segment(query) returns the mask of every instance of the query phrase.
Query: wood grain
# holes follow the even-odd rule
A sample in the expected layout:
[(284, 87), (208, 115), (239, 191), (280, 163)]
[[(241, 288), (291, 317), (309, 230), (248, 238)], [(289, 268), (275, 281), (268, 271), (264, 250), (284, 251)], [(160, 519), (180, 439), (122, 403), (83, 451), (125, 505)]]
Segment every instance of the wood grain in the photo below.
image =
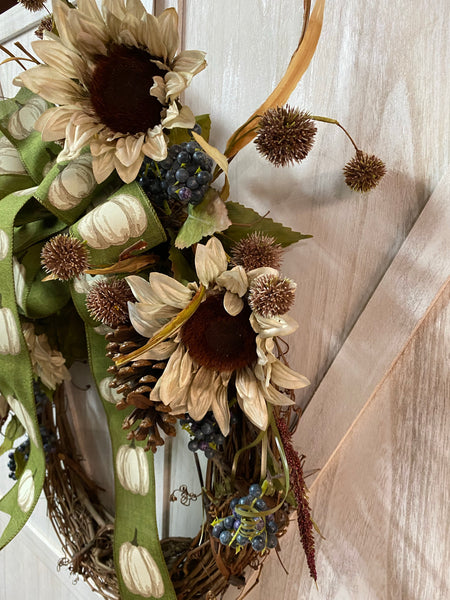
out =
[[(450, 168), (438, 185), (348, 337), (321, 383), (302, 417), (296, 437), (301, 452), (307, 455), (307, 467), (323, 469), (365, 405), (377, 391), (378, 387), (389, 373), (409, 339), (413, 336), (443, 286), (450, 277), (450, 258), (448, 236), (450, 221), (450, 206), (448, 202), (448, 191), (450, 184)], [(320, 424), (321, 435), (317, 436), (317, 425)]]
[[(282, 541), (281, 559), (290, 573), (287, 578), (275, 556), (271, 556), (263, 568), (259, 587), (247, 596), (247, 600), (281, 598), (288, 600), (436, 600), (450, 597), (450, 524), (449, 519), (450, 461), (449, 444), (450, 418), (449, 404), (450, 392), (450, 283), (441, 292), (435, 304), (405, 349), (389, 376), (372, 399), (332, 459), (311, 486), (311, 500), (314, 516), (325, 538), (317, 541), (318, 590), (309, 576), (301, 552), (295, 523)], [(237, 597), (235, 592), (226, 598)]]
[[(315, 236), (287, 252), (283, 271), (299, 283), (294, 314), (301, 326), (289, 340), (291, 365), (311, 378), (311, 388), (298, 394), (298, 401), (310, 411), (323, 388), (319, 385), (352, 331), (449, 164), (450, 30), (446, 0), (415, 0), (413, 9), (402, 2), (348, 0), (326, 4), (322, 37), (310, 68), (291, 98), (291, 104), (341, 120), (364, 150), (378, 154), (387, 164), (389, 172), (377, 190), (363, 196), (352, 194), (344, 185), (340, 169), (352, 155), (351, 145), (335, 127), (320, 124), (315, 146), (302, 165), (283, 170), (268, 166), (251, 145), (230, 164), (231, 197), (303, 232)], [(448, 520), (443, 512), (448, 503), (448, 473), (444, 453), (447, 418), (441, 380), (433, 375), (442, 372), (443, 323), (437, 313), (448, 316), (441, 303), (429, 314), (388, 379), (378, 391), (330, 463), (313, 485), (312, 499), (316, 516), (328, 540), (319, 544), (319, 592), (306, 577), (294, 527), (284, 541), (283, 559), (291, 574), (287, 579), (273, 556), (262, 572), (263, 585), (250, 598), (369, 600), (435, 600), (449, 596), (448, 581), (441, 571), (448, 560)], [(229, 136), (260, 105), (278, 83), (296, 46), (301, 28), (301, 0), (235, 0), (230, 4), (221, 0), (183, 1), (184, 48), (207, 50), (209, 67), (194, 79), (185, 99), (196, 113), (210, 112), (213, 120), (212, 141), (222, 151)], [(335, 418), (344, 433), (359, 411), (340, 415), (333, 403), (323, 402), (314, 423), (303, 422), (305, 451), (318, 466), (341, 439), (338, 434), (325, 451), (321, 441)], [(56, 576), (39, 580), (39, 573), (55, 555), (43, 546), (28, 558), (29, 582), (21, 581), (21, 596), (50, 599), (72, 598)], [(159, 491), (161, 525), (168, 492), (185, 482), (192, 491), (199, 491), (195, 473), (180, 436), (172, 448), (173, 466), (168, 478), (163, 455), (158, 453), (158, 481), (171, 482)], [(0, 569), (0, 597), (16, 597), (17, 583), (8, 574), (18, 557), (25, 556), (28, 539), (2, 551)], [(165, 519), (171, 533), (195, 530), (201, 515), (174, 504)], [(12, 45), (11, 33), (22, 28), (24, 10), (7, 22), (8, 12), (0, 17), (0, 39), (7, 37)], [(10, 80), (21, 68), (11, 62), (0, 67), (0, 83), (6, 96), (16, 93)], [(367, 368), (367, 355), (354, 353), (351, 371), (343, 360), (335, 378)], [(48, 537), (44, 515), (24, 535)], [(430, 241), (436, 228), (442, 232), (447, 223), (432, 215), (428, 226)], [(101, 420), (90, 425), (95, 436), (106, 425)], [(156, 0), (157, 10), (180, 2)], [(34, 27), (18, 37), (27, 46)], [(380, 379), (374, 378), (372, 389), (364, 388), (367, 400)], [(371, 333), (377, 342), (378, 330), (375, 322)], [(91, 598), (90, 592), (82, 591), (79, 598)]]

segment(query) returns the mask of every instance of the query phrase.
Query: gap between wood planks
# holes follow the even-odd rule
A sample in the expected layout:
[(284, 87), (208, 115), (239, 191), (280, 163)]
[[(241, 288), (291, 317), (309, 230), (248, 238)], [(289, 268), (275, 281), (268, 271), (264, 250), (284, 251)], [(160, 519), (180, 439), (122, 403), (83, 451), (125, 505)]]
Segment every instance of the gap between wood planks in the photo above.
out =
[(450, 168), (439, 183), (382, 279), (316, 391), (302, 417), (295, 438), (297, 448), (306, 455), (306, 469), (322, 469), (310, 486), (317, 480), (392, 370), (449, 282), (450, 270), (450, 258), (448, 238), (450, 227), (450, 206), (448, 202), (448, 191), (450, 184)]

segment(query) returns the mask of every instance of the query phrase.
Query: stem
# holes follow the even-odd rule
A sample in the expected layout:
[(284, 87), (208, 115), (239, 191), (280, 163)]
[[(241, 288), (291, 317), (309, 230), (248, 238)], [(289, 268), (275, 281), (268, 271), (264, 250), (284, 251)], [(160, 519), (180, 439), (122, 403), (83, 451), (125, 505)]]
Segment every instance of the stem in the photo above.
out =
[(348, 132), (337, 120), (325, 117), (315, 115), (311, 115), (310, 118), (313, 120), (327, 123), (336, 125), (340, 128), (342, 129), (349, 139), (357, 152), (361, 152), (360, 151), (356, 144)]

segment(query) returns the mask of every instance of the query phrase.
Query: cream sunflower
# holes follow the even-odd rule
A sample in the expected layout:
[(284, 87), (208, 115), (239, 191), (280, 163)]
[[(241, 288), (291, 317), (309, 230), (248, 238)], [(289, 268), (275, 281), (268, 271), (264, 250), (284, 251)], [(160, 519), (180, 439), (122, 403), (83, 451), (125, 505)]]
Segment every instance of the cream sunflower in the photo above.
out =
[(176, 55), (179, 42), (177, 12), (172, 8), (167, 9), (157, 18), (147, 12), (139, 0), (104, 0), (101, 13), (94, 0), (78, 0), (78, 8), (71, 8), (60, 0), (53, 0), (53, 15), (59, 36), (47, 32), (44, 39), (33, 42), (33, 50), (45, 64), (29, 69), (15, 79), (15, 84), (25, 86), (57, 106), (49, 109), (38, 119), (35, 126), (45, 141), (65, 139), (64, 148), (58, 157), (59, 161), (76, 158), (84, 146), (89, 145), (93, 156), (93, 172), (98, 183), (103, 182), (115, 168), (122, 180), (127, 183), (135, 179), (145, 155), (159, 162), (167, 156), (167, 139), (163, 130), (175, 127), (192, 128), (196, 121), (189, 107), (180, 105), (178, 98), (191, 81), (206, 65), (204, 53), (199, 51), (184, 51)]
[[(206, 289), (203, 299), (196, 311), (174, 334), (143, 354), (141, 358), (168, 359), (167, 365), (150, 396), (152, 400), (162, 402), (170, 407), (173, 414), (188, 412), (194, 420), (200, 421), (208, 411), (212, 410), (223, 434), (228, 435), (230, 426), (229, 389), (234, 392), (241, 409), (252, 423), (263, 431), (268, 427), (267, 403), (278, 405), (290, 405), (293, 401), (277, 389), (298, 389), (309, 384), (308, 380), (285, 365), (274, 354), (274, 337), (291, 333), (297, 329), (297, 323), (287, 315), (264, 316), (250, 309), (247, 300), (249, 289), (258, 278), (269, 275), (277, 276), (279, 271), (265, 266), (248, 272), (240, 265), (228, 270), (227, 256), (220, 242), (212, 237), (205, 245), (197, 244), (195, 266), (200, 285)], [(186, 286), (161, 273), (151, 273), (148, 282), (137, 276), (128, 276), (127, 280), (137, 301), (129, 304), (129, 315), (134, 328), (143, 336), (151, 338), (170, 320), (189, 305), (199, 288), (198, 284), (192, 282)]]

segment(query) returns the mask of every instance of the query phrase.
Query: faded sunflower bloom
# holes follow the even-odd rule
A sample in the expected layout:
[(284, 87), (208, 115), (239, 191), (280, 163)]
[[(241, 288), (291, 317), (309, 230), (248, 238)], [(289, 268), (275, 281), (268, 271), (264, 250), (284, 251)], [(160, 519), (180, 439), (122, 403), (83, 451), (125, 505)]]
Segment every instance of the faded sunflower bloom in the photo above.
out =
[(59, 161), (76, 158), (84, 146), (89, 145), (93, 158), (93, 172), (98, 183), (103, 182), (115, 169), (126, 184), (134, 180), (145, 156), (161, 162), (167, 155), (167, 140), (163, 130), (175, 127), (193, 128), (195, 122), (194, 115), (188, 107), (179, 105), (179, 96), (195, 75), (205, 68), (206, 64), (203, 51), (184, 51), (176, 55), (179, 42), (177, 13), (173, 8), (167, 9), (157, 18), (146, 12), (140, 0), (105, 0), (101, 13), (94, 0), (79, 0), (77, 8), (71, 8), (60, 0), (53, 0), (53, 16), (59, 37), (52, 35), (32, 43), (34, 51), (45, 64), (28, 70), (15, 79), (16, 84), (25, 86), (57, 106), (46, 111), (34, 125), (45, 141), (65, 139), (64, 149), (58, 156)]
[[(268, 405), (290, 405), (293, 401), (277, 388), (298, 389), (310, 384), (308, 380), (288, 367), (275, 356), (275, 336), (286, 335), (296, 330), (298, 324), (287, 315), (265, 316), (253, 310), (248, 304), (247, 297), (249, 289), (259, 277), (269, 275), (278, 276), (278, 271), (269, 267), (257, 268), (247, 273), (241, 265), (228, 269), (227, 257), (221, 243), (213, 237), (205, 245), (197, 244), (195, 265), (199, 282), (206, 290), (202, 303), (178, 331), (142, 355), (141, 359), (162, 360), (169, 359), (150, 396), (151, 401), (161, 402), (170, 407), (172, 414), (188, 413), (197, 422), (211, 409), (223, 434), (228, 436), (230, 425), (229, 390), (234, 394), (243, 412), (256, 427), (265, 430), (268, 425)], [(152, 338), (159, 329), (189, 304), (198, 286), (194, 282), (186, 286), (164, 274), (152, 272), (148, 282), (138, 276), (130, 276), (126, 278), (137, 301), (129, 304), (130, 319), (135, 330), (144, 337)]]

